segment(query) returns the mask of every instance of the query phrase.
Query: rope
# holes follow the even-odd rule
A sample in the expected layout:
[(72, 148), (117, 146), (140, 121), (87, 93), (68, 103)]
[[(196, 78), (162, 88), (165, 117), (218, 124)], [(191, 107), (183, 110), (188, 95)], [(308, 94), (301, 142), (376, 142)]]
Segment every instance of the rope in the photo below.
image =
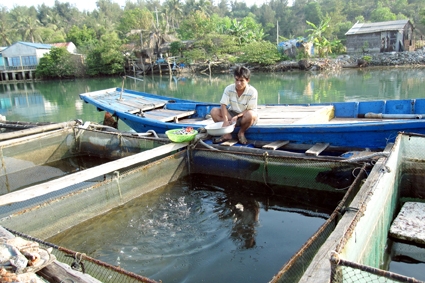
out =
[(339, 253), (335, 251), (331, 251), (330, 254), (330, 258), (331, 262), (336, 264), (338, 265), (340, 261)]
[(113, 173), (115, 177), (116, 178), (114, 178), (117, 184), (118, 188), (118, 190), (120, 197), (121, 201), (123, 199), (120, 186), (120, 172), (118, 171), (114, 171)]
[(268, 172), (268, 165), (267, 167), (268, 161), (268, 154), (266, 151), (263, 155), (264, 159), (264, 163), (263, 168), (264, 166), (263, 175), (263, 180), (266, 186), (268, 186), (267, 182)]
[(199, 139), (199, 143), (208, 148), (209, 149), (216, 151), (220, 151), (220, 150), (216, 148), (209, 145), (203, 141), (204, 140)]

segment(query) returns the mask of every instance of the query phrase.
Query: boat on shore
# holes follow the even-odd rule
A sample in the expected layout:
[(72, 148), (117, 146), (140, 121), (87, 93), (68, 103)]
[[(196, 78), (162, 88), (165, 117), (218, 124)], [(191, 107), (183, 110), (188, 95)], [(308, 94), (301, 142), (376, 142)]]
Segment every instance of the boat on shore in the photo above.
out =
[[(403, 100), (384, 100), (353, 102), (341, 102), (317, 104), (274, 104), (258, 106), (259, 122), (247, 130), (246, 137), (249, 143), (262, 142), (271, 143), (276, 142), (284, 145), (286, 141), (299, 144), (313, 144), (321, 143), (326, 145), (356, 148), (367, 148), (381, 150), (388, 144), (394, 142), (398, 132), (403, 131), (425, 134), (425, 99), (407, 99)], [(191, 127), (198, 130), (214, 123), (209, 114), (212, 107), (219, 107), (219, 103), (211, 103), (175, 98), (118, 88), (113, 88), (80, 94), (82, 100), (93, 105), (100, 111), (106, 111), (122, 121), (137, 132), (144, 132), (150, 129), (162, 135), (168, 130)], [(239, 129), (236, 127), (233, 133), (235, 138)]]

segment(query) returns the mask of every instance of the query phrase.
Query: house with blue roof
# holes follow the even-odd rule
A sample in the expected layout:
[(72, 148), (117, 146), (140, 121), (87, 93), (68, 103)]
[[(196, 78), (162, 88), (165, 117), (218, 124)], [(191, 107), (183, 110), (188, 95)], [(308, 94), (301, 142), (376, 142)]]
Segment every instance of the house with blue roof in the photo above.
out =
[(36, 68), (40, 60), (46, 53), (50, 52), (52, 45), (48, 44), (35, 43), (27, 42), (17, 42), (1, 51), (3, 60), (4, 68), (1, 73), (1, 80), (10, 80), (33, 79), (33, 72)]
[(47, 44), (36, 43), (24, 42), (17, 42), (2, 51), (2, 54), (5, 61), (5, 65), (8, 67), (23, 68), (21, 67), (28, 68), (35, 67), (38, 65), (39, 61), (44, 55), (44, 54), (49, 52), (53, 45)]

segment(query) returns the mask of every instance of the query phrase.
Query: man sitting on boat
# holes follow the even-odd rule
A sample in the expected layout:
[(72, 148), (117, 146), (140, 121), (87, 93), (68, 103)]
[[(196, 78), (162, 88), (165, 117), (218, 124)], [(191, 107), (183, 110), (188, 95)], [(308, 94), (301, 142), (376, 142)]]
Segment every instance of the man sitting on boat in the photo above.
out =
[[(258, 93), (256, 89), (249, 84), (250, 78), (250, 71), (248, 68), (241, 66), (237, 66), (234, 71), (235, 83), (226, 87), (220, 102), (220, 108), (213, 108), (210, 113), (214, 122), (219, 122), (223, 121), (223, 128), (235, 123), (237, 127), (240, 127), (238, 134), (239, 143), (246, 145), (247, 141), (245, 134), (246, 130), (253, 125), (255, 125), (258, 119), (257, 107), (258, 97)], [(216, 143), (220, 143), (232, 139), (232, 134), (226, 134), (213, 141)]]

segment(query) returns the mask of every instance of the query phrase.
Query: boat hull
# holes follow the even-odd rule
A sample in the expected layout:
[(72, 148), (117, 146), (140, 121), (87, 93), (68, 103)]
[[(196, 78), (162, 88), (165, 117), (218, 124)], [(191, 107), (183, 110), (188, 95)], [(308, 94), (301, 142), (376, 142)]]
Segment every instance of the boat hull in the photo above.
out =
[[(425, 99), (406, 100), (371, 101), (363, 102), (344, 102), (321, 104), (304, 104), (294, 105), (298, 107), (304, 107), (333, 106), (334, 117), (342, 120), (325, 122), (318, 121), (313, 118), (305, 122), (288, 122), (284, 119), (264, 119), (267, 120), (249, 128), (245, 134), (249, 141), (269, 142), (278, 141), (288, 141), (301, 144), (328, 143), (335, 146), (377, 149), (383, 149), (389, 143), (393, 143), (399, 132), (407, 132), (425, 134), (425, 112)], [(206, 118), (213, 107), (218, 107), (219, 104), (199, 102), (125, 90), (118, 88), (102, 92), (110, 94), (115, 92), (115, 97), (111, 96), (107, 102), (104, 95), (99, 100), (99, 92), (83, 94), (79, 96), (86, 102), (92, 104), (99, 110), (103, 110), (111, 113), (137, 132), (145, 132), (152, 129), (159, 134), (163, 134), (166, 130), (190, 127), (197, 129), (202, 128), (214, 121)], [(158, 104), (168, 111), (190, 112), (188, 119), (174, 120), (151, 118), (150, 113), (154, 112), (140, 110), (137, 114), (133, 111), (126, 110), (115, 102), (121, 99), (128, 105), (134, 100), (143, 98)], [(288, 105), (267, 105), (262, 107), (270, 112), (274, 111), (274, 115), (288, 116)], [(367, 118), (369, 113), (379, 113), (379, 119)], [(239, 130), (236, 126), (233, 134), (235, 139)], [(391, 115), (392, 119), (385, 119), (383, 115)], [(260, 114), (260, 122), (264, 118)]]

